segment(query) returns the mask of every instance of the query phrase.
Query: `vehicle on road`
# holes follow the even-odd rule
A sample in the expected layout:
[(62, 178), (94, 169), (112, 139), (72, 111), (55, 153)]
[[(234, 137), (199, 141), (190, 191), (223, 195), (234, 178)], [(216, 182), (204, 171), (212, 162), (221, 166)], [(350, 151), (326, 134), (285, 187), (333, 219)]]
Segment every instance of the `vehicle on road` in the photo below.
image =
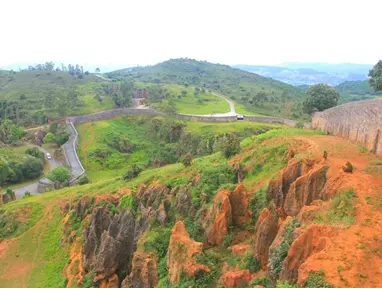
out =
[(237, 115), (236, 118), (237, 116), (237, 120), (244, 120), (244, 115)]
[(49, 152), (48, 154), (47, 152), (46, 157), (49, 161), (51, 158), (52, 158)]

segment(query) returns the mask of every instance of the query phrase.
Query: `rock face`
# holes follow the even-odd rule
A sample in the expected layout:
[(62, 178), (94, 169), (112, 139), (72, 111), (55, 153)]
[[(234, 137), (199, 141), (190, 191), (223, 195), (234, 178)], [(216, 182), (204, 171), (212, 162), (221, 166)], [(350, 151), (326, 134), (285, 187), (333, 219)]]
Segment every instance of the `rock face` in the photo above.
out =
[(276, 207), (282, 207), (284, 202), (285, 197), (287, 194), (292, 183), (296, 181), (296, 179), (303, 175), (311, 168), (312, 162), (308, 161), (298, 161), (291, 159), (286, 169), (282, 170), (278, 178), (272, 180), (269, 185), (268, 192), (268, 198), (274, 201)]
[(306, 259), (315, 253), (322, 251), (323, 249), (331, 243), (329, 236), (335, 234), (331, 226), (313, 224), (302, 230), (298, 237), (294, 240), (288, 252), (286, 259), (284, 260), (282, 270), (280, 274), (280, 280), (296, 283), (299, 275), (299, 269), (302, 264), (306, 261)]
[(152, 288), (157, 285), (159, 280), (157, 272), (157, 260), (156, 256), (152, 253), (147, 254), (142, 252), (137, 251), (134, 256), (132, 263), (132, 270), (129, 276), (128, 275), (122, 283), (122, 287), (127, 288)]
[(169, 280), (172, 285), (178, 283), (181, 278), (181, 275), (184, 274), (190, 277), (193, 277), (203, 272), (210, 272), (209, 267), (197, 263), (195, 259), (195, 255), (201, 254), (202, 250), (202, 243), (196, 242), (190, 239), (184, 224), (182, 221), (178, 221), (174, 226), (172, 230), (168, 249), (167, 258), (167, 266), (169, 274)]
[[(83, 254), (84, 268), (86, 272), (94, 269), (95, 275), (94, 281), (97, 283), (102, 282), (109, 282), (114, 275), (118, 275), (121, 279), (130, 272), (132, 255), (134, 251), (135, 234), (135, 220), (133, 216), (130, 212), (124, 211), (111, 218), (105, 208), (98, 208), (92, 218), (89, 225), (85, 230), (85, 240), (83, 250)], [(115, 278), (111, 281), (115, 282)]]
[(265, 207), (260, 215), (256, 224), (255, 242), (254, 249), (254, 254), (259, 261), (263, 269), (266, 269), (268, 261), (268, 252), (271, 245), (277, 233), (278, 223), (278, 218), (276, 214), (271, 212), (275, 212)]
[(232, 211), (230, 199), (230, 192), (227, 190), (222, 190), (217, 193), (214, 198), (212, 206), (208, 214), (208, 225), (206, 229), (206, 233), (207, 243), (211, 245), (215, 245), (219, 246), (223, 244), (224, 238), (228, 233), (228, 229), (232, 224)]
[(304, 175), (300, 177), (293, 183), (290, 186), (284, 202), (284, 211), (287, 215), (294, 216), (298, 214), (301, 209), (304, 205), (310, 205), (313, 200), (324, 199), (327, 198), (323, 196), (322, 191), (326, 182), (326, 173), (329, 167), (325, 166), (319, 166)]
[(248, 222), (251, 218), (251, 213), (248, 207), (249, 203), (249, 198), (245, 189), (244, 185), (240, 184), (236, 187), (236, 189), (231, 193), (230, 197), (230, 201), (232, 210), (232, 216), (233, 224), (236, 225), (240, 226)]

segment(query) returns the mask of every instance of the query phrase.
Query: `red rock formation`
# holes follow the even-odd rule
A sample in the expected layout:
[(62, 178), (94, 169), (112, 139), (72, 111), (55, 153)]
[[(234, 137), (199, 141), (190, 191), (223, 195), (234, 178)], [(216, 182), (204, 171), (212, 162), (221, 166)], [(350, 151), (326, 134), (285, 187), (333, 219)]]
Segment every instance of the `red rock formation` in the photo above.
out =
[(119, 279), (117, 275), (115, 274), (114, 274), (109, 278), (104, 279), (99, 283), (99, 287), (102, 288), (118, 288), (119, 286)]
[(256, 224), (256, 229), (254, 249), (254, 254), (261, 264), (262, 268), (266, 269), (268, 261), (268, 254), (269, 248), (273, 241), (277, 233), (278, 223), (278, 219), (274, 212), (265, 207), (260, 215)]
[(208, 224), (206, 231), (207, 243), (211, 245), (222, 245), (224, 238), (228, 233), (228, 229), (232, 224), (232, 210), (229, 195), (230, 197), (230, 192), (227, 190), (222, 190), (217, 193), (214, 198), (212, 207), (209, 212), (207, 220)]
[(146, 253), (137, 251), (134, 256), (132, 263), (132, 270), (130, 274), (124, 279), (122, 283), (122, 287), (127, 288), (152, 288), (157, 285), (159, 280), (157, 272), (157, 259), (154, 253)]
[(239, 243), (241, 244), (233, 245), (231, 249), (231, 250), (234, 255), (239, 256), (246, 254), (251, 248), (251, 246), (247, 244), (243, 243)]
[(294, 182), (290, 186), (284, 202), (284, 211), (287, 215), (296, 216), (304, 205), (310, 205), (313, 200), (321, 199), (325, 199), (327, 197), (323, 197), (322, 190), (324, 188), (326, 181), (326, 173), (329, 167), (321, 165), (315, 168), (308, 173), (300, 177)]
[(196, 273), (205, 272), (210, 272), (209, 268), (203, 265), (196, 262), (194, 256), (202, 253), (202, 243), (196, 242), (190, 239), (184, 224), (182, 221), (178, 221), (174, 226), (172, 230), (168, 249), (167, 266), (169, 274), (169, 281), (172, 285), (178, 283), (180, 279), (182, 274), (184, 274), (190, 277), (194, 277)]
[(229, 271), (223, 274), (224, 275), (220, 278), (219, 282), (223, 287), (228, 288), (240, 288), (247, 287), (250, 282), (252, 281), (253, 277), (249, 270), (236, 270), (232, 271)]
[(236, 187), (236, 189), (231, 193), (230, 197), (230, 201), (232, 210), (232, 216), (233, 224), (236, 225), (240, 226), (248, 222), (251, 218), (251, 212), (248, 207), (249, 203), (249, 198), (245, 189), (244, 185), (240, 184)]
[(332, 226), (314, 224), (309, 226), (305, 229), (299, 229), (301, 232), (297, 238), (293, 242), (289, 250), (286, 258), (283, 263), (283, 267), (280, 276), (280, 280), (285, 281), (296, 283), (299, 275), (299, 271), (300, 267), (306, 260), (309, 257), (313, 254), (321, 251), (331, 243), (329, 236), (334, 234), (334, 230)]
[(286, 194), (287, 194), (292, 183), (296, 181), (297, 178), (305, 174), (311, 167), (313, 163), (307, 160), (297, 161), (293, 159), (289, 161), (288, 166), (280, 172), (280, 174), (278, 178), (272, 180), (269, 185), (268, 192), (268, 198), (274, 201), (275, 205), (278, 207), (282, 207)]

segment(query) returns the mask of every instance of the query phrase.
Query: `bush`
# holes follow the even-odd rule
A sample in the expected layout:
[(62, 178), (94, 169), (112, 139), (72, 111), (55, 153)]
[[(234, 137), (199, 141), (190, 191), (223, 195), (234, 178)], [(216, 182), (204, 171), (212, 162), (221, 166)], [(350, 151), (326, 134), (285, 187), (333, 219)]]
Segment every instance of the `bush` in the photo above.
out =
[(277, 278), (280, 273), (282, 269), (282, 266), (283, 262), (287, 256), (290, 247), (293, 241), (293, 233), (295, 229), (299, 227), (299, 223), (297, 219), (293, 219), (286, 227), (282, 243), (277, 247), (271, 251), (269, 255), (270, 269), (269, 271), (276, 276)]
[(14, 200), (16, 199), (15, 192), (10, 188), (6, 188), (5, 193), (7, 195), (11, 198), (10, 199)]
[(138, 200), (132, 195), (126, 195), (121, 198), (118, 206), (122, 209), (127, 209), (131, 210), (134, 215), (135, 215), (138, 209)]
[(216, 137), (216, 140), (214, 144), (214, 152), (221, 151), (226, 158), (228, 158), (236, 154), (240, 151), (240, 141), (237, 135), (233, 133), (227, 133), (223, 135), (221, 135)]
[(62, 166), (59, 166), (57, 167), (47, 174), (47, 179), (48, 177), (51, 181), (56, 182), (54, 181), (63, 182), (68, 181), (71, 176), (70, 172), (69, 171), (66, 167)]
[(89, 178), (85, 175), (81, 176), (78, 180), (78, 184), (81, 185), (88, 184), (90, 182)]
[(55, 136), (54, 134), (49, 132), (50, 133), (47, 133), (43, 139), (43, 141), (46, 145), (48, 143), (52, 143), (54, 142), (56, 137)]
[(304, 285), (305, 288), (333, 288), (333, 286), (331, 284), (327, 283), (325, 278), (325, 274), (322, 269), (321, 271), (313, 272), (309, 273), (308, 277)]
[(256, 191), (254, 195), (251, 196), (249, 203), (249, 207), (252, 212), (252, 218), (251, 220), (253, 224), (256, 224), (257, 220), (261, 213), (264, 208), (268, 207), (269, 202), (267, 194), (267, 186), (264, 186)]
[(271, 287), (271, 282), (268, 276), (262, 276), (260, 277), (255, 279), (251, 281), (250, 286), (255, 286), (259, 285), (264, 287), (269, 288)]
[(28, 148), (25, 152), (25, 153), (30, 155), (43, 161), (45, 160), (45, 156), (43, 152), (40, 151), (38, 147), (34, 147), (32, 148)]
[(324, 224), (338, 224), (348, 226), (354, 223), (355, 217), (354, 197), (356, 197), (356, 194), (352, 188), (348, 190), (342, 190), (333, 198), (330, 210), (324, 215), (319, 216), (316, 218), (316, 222)]
[(39, 177), (43, 171), (43, 163), (40, 159), (33, 157), (29, 157), (22, 163), (21, 168), (24, 178), (29, 179), (33, 179)]
[(245, 256), (241, 266), (242, 269), (248, 269), (251, 273), (255, 273), (261, 269), (261, 264), (253, 254), (252, 251)]
[(192, 161), (193, 157), (191, 153), (188, 153), (182, 157), (182, 162), (185, 167), (187, 167), (191, 166)]
[(123, 176), (123, 179), (127, 181), (128, 180), (132, 179), (138, 176), (143, 169), (141, 166), (135, 163), (136, 164), (132, 164), (132, 165), (128, 170)]
[(28, 191), (27, 190), (24, 194), (24, 198), (31, 197), (32, 196), (30, 192)]
[(304, 123), (302, 122), (297, 122), (295, 126), (295, 128), (300, 128), (300, 129), (304, 128)]

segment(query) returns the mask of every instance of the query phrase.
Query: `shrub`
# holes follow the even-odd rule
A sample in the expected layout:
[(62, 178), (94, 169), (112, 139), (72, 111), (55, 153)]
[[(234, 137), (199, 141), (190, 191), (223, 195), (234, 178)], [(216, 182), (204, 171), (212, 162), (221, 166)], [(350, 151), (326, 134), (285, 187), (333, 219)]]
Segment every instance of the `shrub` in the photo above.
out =
[(132, 179), (138, 176), (143, 169), (141, 166), (135, 163), (134, 163), (123, 176), (123, 179), (127, 181), (128, 180)]
[(24, 198), (29, 197), (31, 197), (32, 196), (30, 192), (28, 191), (27, 190), (24, 194)]
[(333, 286), (331, 284), (327, 283), (325, 278), (325, 274), (322, 269), (321, 271), (313, 272), (309, 273), (308, 277), (304, 285), (305, 288), (332, 288)]
[(267, 194), (267, 186), (264, 186), (256, 191), (254, 195), (251, 196), (249, 203), (249, 207), (252, 212), (252, 219), (251, 219), (253, 224), (256, 224), (257, 220), (261, 213), (264, 208), (268, 207), (269, 202)]
[(263, 286), (267, 288), (270, 288), (271, 286), (271, 282), (268, 276), (262, 276), (260, 277), (255, 279), (251, 281), (250, 286), (256, 286), (258, 285)]
[(47, 174), (47, 178), (54, 182), (56, 181), (63, 182), (68, 181), (71, 175), (69, 171), (66, 167), (62, 166), (55, 167), (52, 171)]
[(233, 240), (234, 236), (234, 234), (232, 230), (229, 230), (229, 233), (224, 237), (223, 244), (225, 248), (226, 246), (226, 248), (230, 246)]
[(53, 133), (49, 132), (50, 133), (47, 133), (43, 139), (43, 141), (45, 144), (49, 143), (53, 143), (55, 140), (55, 135)]
[(293, 284), (286, 281), (277, 281), (276, 286), (276, 288), (298, 288), (298, 285), (297, 284)]
[(255, 273), (261, 269), (261, 264), (253, 254), (254, 253), (250, 252), (244, 257), (243, 261), (240, 266), (242, 270), (243, 269), (248, 269), (251, 273)]
[(226, 158), (228, 158), (236, 154), (240, 151), (240, 141), (237, 135), (233, 133), (226, 133), (223, 135), (217, 136), (214, 145), (214, 152), (221, 151)]
[(43, 161), (45, 160), (45, 156), (44, 153), (39, 150), (38, 147), (34, 147), (32, 148), (28, 148), (25, 152), (25, 153), (30, 155)]
[(81, 176), (78, 180), (78, 184), (81, 185), (88, 184), (90, 182), (89, 178), (85, 175)]
[(193, 157), (191, 153), (188, 153), (182, 157), (182, 162), (185, 167), (187, 167), (191, 166), (192, 161)]
[(34, 157), (30, 157), (23, 161), (21, 168), (24, 178), (29, 179), (31, 179), (36, 178), (40, 176), (43, 170), (43, 162), (39, 159)]
[(118, 206), (123, 209), (127, 209), (131, 210), (133, 214), (135, 214), (138, 208), (138, 200), (132, 195), (126, 195), (121, 198)]
[(353, 188), (348, 190), (342, 190), (332, 199), (332, 203), (329, 211), (324, 215), (319, 216), (316, 218), (316, 222), (326, 224), (338, 224), (347, 226), (354, 223), (355, 215), (355, 209), (353, 200), (356, 195)]
[(302, 122), (297, 122), (295, 126), (295, 128), (300, 128), (300, 129), (304, 128), (304, 123)]
[(7, 195), (13, 200), (16, 199), (15, 192), (10, 188), (6, 188), (5, 193)]
[(270, 256), (269, 260), (270, 264), (270, 272), (272, 272), (277, 278), (280, 273), (282, 269), (282, 264), (285, 259), (287, 256), (290, 247), (293, 241), (293, 233), (295, 229), (299, 227), (299, 223), (297, 219), (293, 219), (286, 227), (282, 243), (277, 247), (270, 252), (269, 256)]

